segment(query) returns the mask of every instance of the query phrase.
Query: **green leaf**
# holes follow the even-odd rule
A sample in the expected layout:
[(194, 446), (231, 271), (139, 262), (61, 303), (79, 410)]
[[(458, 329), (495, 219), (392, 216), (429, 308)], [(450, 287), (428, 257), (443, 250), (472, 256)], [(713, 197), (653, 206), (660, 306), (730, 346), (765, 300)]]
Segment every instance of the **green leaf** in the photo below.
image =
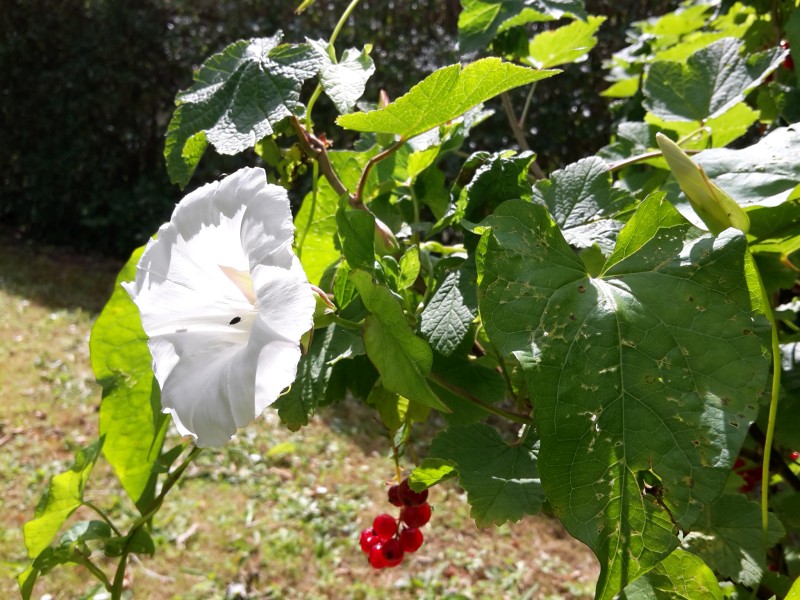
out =
[(63, 524), (72, 513), (83, 504), (83, 497), (85, 486), (102, 448), (103, 437), (78, 452), (73, 467), (68, 471), (58, 474), (51, 479), (48, 489), (36, 507), (34, 519), (25, 523), (23, 529), (25, 543), (29, 557), (35, 559), (48, 547)]
[(671, 170), (695, 211), (712, 233), (717, 234), (730, 227), (734, 227), (746, 233), (749, 228), (749, 220), (746, 214), (736, 202), (723, 190), (709, 179), (702, 168), (693, 162), (691, 158), (676, 144), (659, 132), (655, 137)]
[(176, 109), (168, 128), (165, 151), (168, 172), (172, 181), (182, 186), (187, 185), (208, 141), (222, 154), (235, 154), (254, 146), (259, 139), (272, 134), (277, 124), (289, 115), (300, 114), (304, 110), (299, 98), (303, 82), (316, 75), (322, 66), (319, 56), (308, 44), (280, 45), (282, 33), (278, 32), (275, 36), (237, 41), (205, 61), (195, 73), (193, 86), (176, 96)]
[(555, 20), (570, 15), (586, 20), (583, 0), (462, 0), (462, 10), (458, 19), (459, 39), (459, 48), (462, 53), (485, 49), (498, 33), (510, 27), (530, 22)]
[(470, 182), (460, 192), (456, 214), (475, 224), (493, 212), (498, 205), (509, 199), (530, 199), (532, 195), (532, 187), (528, 177), (528, 170), (536, 155), (531, 152), (523, 152), (516, 155), (508, 150), (486, 156), (484, 163), (475, 172)]
[(374, 238), (375, 234), (375, 219), (369, 212), (362, 210), (353, 210), (341, 205), (336, 214), (336, 221), (338, 228), (338, 234), (342, 251), (349, 265), (355, 269), (360, 269), (370, 272), (374, 270), (375, 254)]
[(607, 254), (613, 249), (615, 240), (624, 223), (614, 218), (617, 213), (634, 203), (634, 199), (626, 191), (612, 187), (608, 165), (599, 157), (590, 157), (581, 160), (553, 173), (550, 179), (538, 181), (534, 189), (534, 200), (545, 205), (569, 243), (577, 248), (589, 248), (595, 243)]
[(354, 113), (337, 117), (337, 123), (346, 129), (399, 135), (402, 139), (408, 139), (454, 119), (481, 103), (505, 91), (555, 75), (559, 71), (538, 71), (504, 62), (497, 58), (485, 58), (463, 66), (457, 64), (445, 67), (436, 71), (412, 88), (409, 92), (383, 108), (364, 113)]
[(95, 323), (90, 340), (91, 361), (94, 374), (103, 389), (103, 398), (100, 407), (100, 433), (106, 437), (103, 451), (125, 490), (141, 511), (153, 497), (155, 481), (153, 467), (161, 451), (168, 418), (161, 410), (159, 388), (152, 371), (152, 359), (147, 344), (147, 337), (142, 328), (138, 309), (120, 283), (135, 280), (136, 266), (143, 250), (139, 248), (133, 254), (118, 275), (113, 294)]
[(432, 458), (425, 458), (420, 465), (413, 470), (409, 477), (409, 485), (415, 491), (422, 491), (438, 484), (457, 475), (455, 468), (450, 462), (442, 459)]
[(400, 274), (398, 282), (398, 287), (402, 290), (410, 288), (416, 281), (419, 275), (421, 269), (419, 254), (419, 246), (413, 245), (407, 249), (401, 258), (399, 263), (400, 269)]
[(537, 465), (538, 443), (531, 439), (512, 445), (507, 444), (493, 428), (483, 423), (464, 426), (454, 426), (438, 434), (431, 445), (430, 456), (450, 461), (456, 465), (460, 486), (466, 490), (471, 508), (470, 514), (478, 527), (498, 526), (508, 521), (517, 522), (526, 514), (537, 514), (541, 509), (544, 498)]
[(475, 284), (475, 270), (473, 264), (472, 267), (464, 266), (447, 274), (423, 310), (420, 316), (420, 330), (434, 350), (445, 356), (450, 356), (459, 345), (466, 335), (472, 322), (477, 315), (477, 292)]
[(405, 318), (401, 306), (389, 290), (373, 284), (368, 274), (362, 271), (355, 271), (349, 276), (357, 288), (365, 305), (372, 314), (366, 318), (363, 337), (367, 355), (380, 373), (383, 386), (388, 390), (394, 392), (414, 401), (445, 413), (450, 411), (429, 387), (426, 377), (430, 373), (433, 359), (431, 349), (425, 341), (414, 335)]
[(466, 425), (485, 419), (489, 414), (488, 410), (466, 399), (457, 392), (461, 390), (472, 395), (488, 406), (501, 402), (506, 396), (506, 381), (496, 370), (479, 365), (475, 361), (455, 357), (447, 359), (436, 355), (434, 362), (432, 381), (431, 385), (440, 398), (453, 412), (444, 416), (449, 425)]
[[(744, 267), (746, 240), (741, 233), (729, 228), (717, 238), (701, 236), (656, 195), (645, 200), (620, 234), (620, 241), (600, 277), (590, 277), (542, 206), (512, 200), (499, 207), (484, 238), (480, 310), (485, 328), (496, 348), (522, 362), (529, 390), (535, 390), (534, 412), (541, 441), (539, 469), (548, 500), (569, 531), (596, 552), (602, 568), (596, 597), (607, 599), (662, 560), (678, 545), (677, 528), (688, 530), (699, 517), (703, 506), (713, 501), (722, 490), (765, 389), (769, 364), (768, 325), (763, 317), (753, 318)], [(647, 479), (657, 480), (657, 493), (644, 494)]]
[(766, 570), (766, 551), (782, 538), (785, 532), (778, 518), (770, 512), (766, 545), (761, 520), (761, 509), (759, 503), (750, 500), (740, 494), (722, 495), (716, 502), (706, 508), (700, 521), (684, 539), (683, 548), (702, 558), (713, 570), (723, 576), (750, 587), (758, 585)]
[(784, 50), (775, 49), (743, 58), (740, 53), (743, 43), (735, 38), (724, 38), (694, 53), (686, 62), (657, 61), (651, 64), (643, 86), (644, 106), (655, 115), (666, 120), (689, 121), (702, 121), (721, 114), (744, 99), (747, 93), (764, 81), (767, 76), (777, 68), (783, 58)]
[[(340, 259), (342, 254), (336, 243), (337, 235), (337, 213), (340, 203), (339, 195), (333, 190), (326, 178), (320, 177), (317, 184), (317, 191), (313, 190), (306, 195), (295, 219), (296, 234), (296, 250), (309, 281), (315, 284), (319, 283), (322, 276), (329, 266)], [(365, 153), (348, 151), (329, 151), (328, 156), (334, 169), (344, 185), (354, 190), (364, 166), (372, 155), (378, 151), (374, 151)]]
[(309, 44), (317, 54), (321, 63), (320, 83), (324, 91), (333, 102), (340, 114), (352, 112), (358, 99), (363, 95), (367, 81), (375, 71), (374, 63), (370, 57), (371, 45), (367, 45), (362, 51), (352, 48), (345, 51), (339, 62), (333, 62), (327, 50), (328, 44), (321, 40), (307, 40)]
[(589, 16), (586, 22), (576, 20), (569, 24), (550, 31), (541, 32), (533, 38), (529, 45), (528, 52), (529, 56), (522, 59), (522, 61), (538, 69), (547, 69), (564, 64), (578, 61), (586, 56), (598, 43), (595, 34), (607, 17)]
[(93, 521), (84, 521), (77, 523), (64, 533), (60, 539), (59, 544), (69, 544), (77, 542), (110, 538), (113, 534), (109, 524), (104, 521), (91, 520)]
[(723, 600), (718, 581), (712, 570), (699, 557), (678, 548), (646, 574), (626, 587), (620, 596), (620, 600)]
[(27, 568), (24, 572), (20, 573), (17, 578), (23, 600), (28, 600), (31, 598), (36, 580), (40, 574), (44, 575), (57, 566), (74, 561), (75, 557), (71, 544), (45, 548)]
[(324, 329), (314, 331), (311, 344), (306, 354), (302, 356), (299, 362), (296, 378), (289, 391), (278, 399), (273, 405), (277, 410), (282, 421), (290, 430), (295, 431), (308, 424), (309, 417), (313, 415), (325, 396), (334, 367), (338, 361), (364, 354), (363, 342), (357, 334), (346, 328), (333, 324)]

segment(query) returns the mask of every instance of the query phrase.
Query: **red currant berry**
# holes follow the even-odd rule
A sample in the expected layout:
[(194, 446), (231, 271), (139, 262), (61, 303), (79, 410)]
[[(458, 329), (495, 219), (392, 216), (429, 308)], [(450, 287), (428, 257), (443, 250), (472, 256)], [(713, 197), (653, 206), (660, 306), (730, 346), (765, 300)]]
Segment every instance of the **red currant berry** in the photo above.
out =
[(800, 460), (800, 452), (798, 451), (792, 451), (789, 456), (792, 461), (798, 461), (799, 458)]
[(384, 541), (394, 537), (397, 531), (397, 522), (393, 516), (384, 513), (376, 516), (373, 522), (373, 529), (377, 537)]
[(394, 538), (386, 541), (382, 546), (381, 550), (386, 562), (386, 566), (391, 567), (397, 566), (403, 560), (404, 550), (398, 539)]
[(387, 560), (383, 552), (383, 546), (381, 543), (377, 543), (370, 551), (368, 557), (369, 563), (373, 568), (378, 569), (382, 569), (388, 566)]
[(407, 477), (399, 485), (399, 498), (405, 506), (419, 506), (426, 502), (428, 495), (428, 490), (426, 489), (421, 492), (415, 492), (409, 485)]
[(399, 491), (399, 485), (392, 485), (388, 491), (388, 501), (393, 505), (399, 507), (403, 506), (403, 502), (400, 498)]
[(431, 506), (427, 503), (417, 506), (406, 506), (401, 510), (400, 519), (410, 528), (418, 528), (426, 524), (430, 520), (431, 514)]
[(424, 540), (422, 532), (417, 528), (404, 528), (399, 535), (399, 542), (405, 552), (413, 553), (420, 548)]
[(381, 542), (381, 540), (375, 533), (373, 529), (366, 529), (361, 532), (360, 539), (360, 547), (364, 553), (369, 554), (369, 553), (373, 546)]

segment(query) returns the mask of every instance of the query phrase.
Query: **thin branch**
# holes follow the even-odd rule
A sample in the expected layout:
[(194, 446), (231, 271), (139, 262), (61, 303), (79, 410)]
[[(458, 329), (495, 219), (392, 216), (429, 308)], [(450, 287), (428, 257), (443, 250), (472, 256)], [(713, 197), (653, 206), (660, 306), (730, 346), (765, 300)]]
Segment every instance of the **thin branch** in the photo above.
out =
[(298, 136), (300, 146), (303, 152), (315, 159), (318, 163), (321, 171), (331, 185), (335, 192), (340, 195), (347, 195), (351, 205), (358, 208), (354, 203), (354, 199), (348, 190), (341, 181), (335, 171), (330, 161), (325, 143), (314, 135), (306, 130), (295, 116), (291, 116), (290, 121)]
[(534, 92), (536, 88), (537, 82), (533, 82), (530, 86), (528, 94), (524, 105), (523, 110), (518, 122), (521, 128), (524, 128), (526, 122)]
[[(526, 151), (530, 151), (531, 149), (526, 139), (522, 123), (518, 120), (508, 93), (505, 92), (500, 95), (504, 111), (515, 138), (521, 150)], [(546, 176), (539, 166), (535, 159), (531, 163), (530, 170), (536, 179), (546, 179)]]
[(401, 137), (398, 141), (370, 159), (366, 164), (358, 183), (357, 190), (354, 198), (350, 204), (355, 208), (365, 209), (363, 202), (363, 194), (367, 179), (370, 172), (374, 165), (383, 160), (394, 153), (405, 144), (406, 140)]
[(430, 380), (468, 401), (480, 407), (488, 412), (507, 419), (514, 422), (530, 425), (535, 423), (530, 417), (508, 411), (486, 403), (481, 399), (460, 387), (451, 383), (443, 378), (431, 372), (428, 376)]

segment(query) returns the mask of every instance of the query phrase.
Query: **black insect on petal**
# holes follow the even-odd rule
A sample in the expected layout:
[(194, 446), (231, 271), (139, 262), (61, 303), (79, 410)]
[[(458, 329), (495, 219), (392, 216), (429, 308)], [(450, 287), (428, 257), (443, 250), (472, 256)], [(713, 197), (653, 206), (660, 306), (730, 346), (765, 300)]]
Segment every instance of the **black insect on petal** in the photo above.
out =
[(236, 316), (229, 322), (230, 325), (234, 325), (240, 322), (242, 317)]

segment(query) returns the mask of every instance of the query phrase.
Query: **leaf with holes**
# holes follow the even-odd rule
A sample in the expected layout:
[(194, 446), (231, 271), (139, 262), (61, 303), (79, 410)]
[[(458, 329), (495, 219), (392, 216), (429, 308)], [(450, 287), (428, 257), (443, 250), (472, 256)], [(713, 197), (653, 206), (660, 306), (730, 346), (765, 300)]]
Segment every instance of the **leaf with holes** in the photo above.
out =
[(494, 429), (484, 423), (465, 426), (454, 426), (439, 434), (431, 444), (430, 456), (455, 463), (458, 473), (459, 485), (466, 490), (471, 508), (470, 514), (479, 527), (498, 526), (508, 521), (517, 522), (526, 514), (537, 514), (540, 510), (544, 499), (537, 465), (538, 443), (531, 435), (529, 440), (516, 444), (507, 444)]
[(539, 468), (549, 503), (571, 533), (591, 547), (602, 564), (596, 597), (607, 600), (666, 557), (678, 544), (677, 529), (689, 529), (722, 490), (764, 392), (769, 368), (769, 337), (766, 319), (753, 317), (743, 263), (747, 242), (742, 233), (730, 228), (716, 238), (693, 229), (659, 194), (645, 200), (620, 234), (617, 246), (598, 277), (591, 278), (543, 207), (521, 201), (506, 201), (486, 223), (490, 228), (482, 240), (481, 316), (491, 340), (504, 354), (516, 356), (525, 372), (529, 390), (534, 390), (534, 412), (541, 441)]
[(275, 36), (238, 41), (207, 59), (195, 74), (193, 86), (176, 97), (176, 109), (168, 128), (165, 151), (168, 172), (172, 181), (182, 186), (187, 184), (209, 141), (221, 154), (236, 154), (255, 145), (260, 139), (273, 133), (277, 124), (290, 115), (303, 113), (304, 109), (299, 100), (302, 83), (317, 74), (322, 65), (319, 55), (307, 44), (280, 44), (282, 33), (278, 32)]

